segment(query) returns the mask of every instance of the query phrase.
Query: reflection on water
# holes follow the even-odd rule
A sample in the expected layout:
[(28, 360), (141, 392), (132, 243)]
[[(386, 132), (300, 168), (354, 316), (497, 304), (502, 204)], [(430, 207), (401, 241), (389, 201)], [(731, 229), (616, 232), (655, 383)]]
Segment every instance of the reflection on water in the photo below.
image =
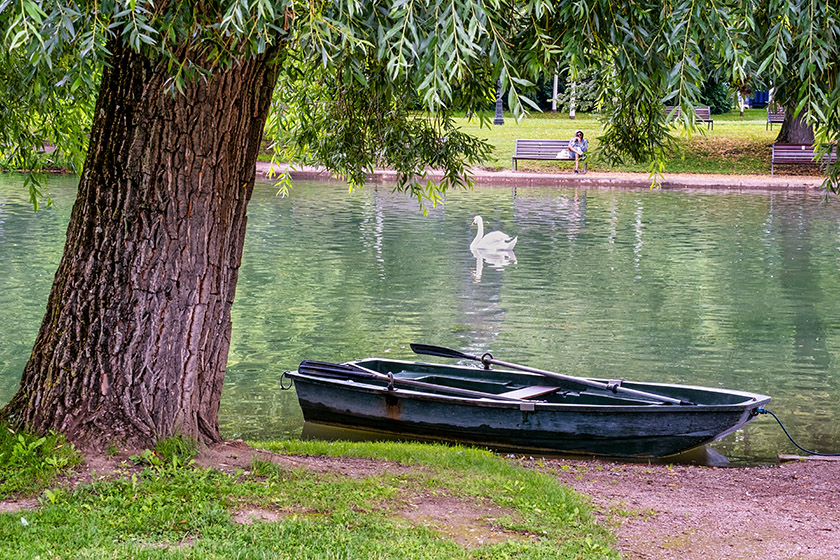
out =
[[(576, 375), (720, 386), (772, 395), (770, 407), (805, 448), (840, 452), (840, 309), (840, 205), (813, 193), (713, 194), (641, 190), (597, 190), (538, 188), (484, 188), (447, 194), (445, 202), (422, 216), (415, 201), (380, 185), (350, 192), (340, 183), (300, 183), (283, 199), (270, 184), (258, 185), (249, 209), (248, 234), (233, 313), (234, 328), (220, 418), (224, 436), (252, 438), (298, 437), (304, 423), (293, 391), (280, 391), (280, 375), (304, 359), (339, 361), (375, 355), (414, 360), (409, 342), (436, 344), (477, 354), (490, 351), (500, 359)], [(0, 183), (0, 403), (11, 398), (43, 316), (51, 281), (60, 257), (75, 184), (73, 178), (53, 178), (51, 188), (60, 208), (33, 214), (20, 176), (2, 175)], [(766, 460), (794, 450), (774, 421), (765, 415), (712, 448), (732, 460)], [(517, 235), (516, 255), (496, 263), (468, 249), (476, 231), (469, 226), (475, 215), (485, 216), (485, 228)]]
[(512, 250), (498, 251), (479, 248), (472, 248), (471, 251), (476, 261), (475, 269), (473, 276), (475, 282), (480, 282), (483, 274), (483, 268), (485, 263), (497, 270), (503, 270), (506, 266), (517, 263), (515, 254)]

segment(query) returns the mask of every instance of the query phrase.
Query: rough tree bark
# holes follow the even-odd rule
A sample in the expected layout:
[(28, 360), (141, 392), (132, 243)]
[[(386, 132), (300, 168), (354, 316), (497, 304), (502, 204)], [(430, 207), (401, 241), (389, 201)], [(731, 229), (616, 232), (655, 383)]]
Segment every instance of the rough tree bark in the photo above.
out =
[(15, 424), (42, 432), (52, 428), (83, 444), (150, 445), (156, 438), (180, 433), (207, 442), (220, 439), (217, 416), (229, 348), (232, 305), (243, 248), (247, 205), (252, 193), (257, 155), (276, 77), (276, 57), (269, 53), (217, 72), (208, 80), (198, 79), (182, 94), (169, 93), (165, 84), (169, 76), (164, 66), (115, 42), (111, 47), (112, 57), (102, 79), (87, 159), (69, 224), (65, 248), (49, 298), (46, 313), (31, 356), (23, 372), (20, 389), (2, 413)]
[(795, 107), (785, 107), (785, 117), (776, 140), (777, 143), (800, 144), (813, 144), (814, 140), (814, 132), (812, 126), (806, 122), (804, 112), (795, 118), (793, 117)]

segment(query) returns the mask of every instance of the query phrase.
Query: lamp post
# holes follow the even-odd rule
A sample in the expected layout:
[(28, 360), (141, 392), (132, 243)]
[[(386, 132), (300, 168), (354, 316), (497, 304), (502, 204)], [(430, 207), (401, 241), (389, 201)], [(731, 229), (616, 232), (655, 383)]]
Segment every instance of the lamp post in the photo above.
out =
[(503, 108), (503, 93), (501, 81), (500, 79), (497, 83), (497, 92), (495, 110), (495, 115), (493, 123), (495, 125), (504, 125)]
[(570, 102), (570, 112), (569, 117), (573, 120), (576, 116), (576, 105), (575, 101), (576, 87), (576, 81), (572, 81), (571, 87)]

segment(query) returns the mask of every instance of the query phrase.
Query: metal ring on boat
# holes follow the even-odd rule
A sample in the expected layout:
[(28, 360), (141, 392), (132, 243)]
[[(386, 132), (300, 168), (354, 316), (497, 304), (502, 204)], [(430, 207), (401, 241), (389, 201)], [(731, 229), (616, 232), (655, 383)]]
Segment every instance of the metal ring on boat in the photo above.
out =
[(490, 366), (493, 359), (493, 355), (491, 353), (487, 352), (481, 356), (481, 361), (484, 366), (485, 369), (488, 370), (490, 369)]
[[(288, 370), (282, 373), (280, 379), (280, 386), (281, 390), (288, 390), (292, 388), (293, 382), (292, 378), (287, 375), (290, 373)], [(284, 386), (284, 379), (288, 379), (288, 386)]]
[(622, 385), (624, 379), (610, 379), (605, 388), (615, 394), (617, 394), (618, 390)]

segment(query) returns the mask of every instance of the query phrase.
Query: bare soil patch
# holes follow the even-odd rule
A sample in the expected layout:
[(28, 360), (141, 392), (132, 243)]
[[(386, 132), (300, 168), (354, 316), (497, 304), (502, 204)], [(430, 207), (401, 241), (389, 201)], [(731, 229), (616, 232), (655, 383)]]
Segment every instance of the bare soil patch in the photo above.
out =
[[(514, 516), (515, 512), (492, 504), (469, 501), (445, 495), (419, 494), (408, 498), (407, 506), (397, 513), (412, 524), (423, 526), (443, 534), (464, 546), (470, 548), (511, 539), (530, 538), (525, 534), (506, 530), (496, 521), (500, 518)], [(304, 468), (318, 472), (331, 472), (354, 478), (365, 478), (386, 472), (390, 474), (408, 473), (424, 467), (411, 467), (398, 463), (360, 458), (313, 456), (287, 456), (252, 448), (243, 442), (229, 441), (202, 450), (197, 460), (198, 465), (228, 472), (249, 469), (253, 458), (271, 461), (288, 468)], [(266, 509), (244, 508), (234, 513), (234, 520), (240, 523), (248, 524), (258, 521), (271, 521), (279, 519), (283, 514)]]
[(0, 513), (17, 513), (23, 511), (35, 509), (40, 505), (38, 500), (35, 498), (11, 498), (4, 500), (0, 500)]
[(465, 547), (472, 548), (486, 544), (497, 543), (512, 539), (525, 539), (530, 535), (507, 530), (496, 522), (499, 518), (514, 516), (514, 512), (492, 504), (470, 502), (448, 496), (419, 495), (409, 500), (409, 506), (399, 514), (416, 525), (421, 525), (439, 532)]
[(234, 512), (233, 516), (234, 522), (244, 525), (250, 525), (257, 521), (273, 522), (279, 520), (282, 515), (278, 512), (271, 509), (247, 507)]
[(611, 526), (617, 535), (621, 552), (627, 559), (734, 560), (761, 558), (765, 560), (840, 560), (840, 462), (801, 461), (767, 467), (721, 468), (680, 465), (649, 465), (587, 461), (543, 460), (538, 467), (557, 476), (559, 480), (591, 498), (602, 521)]

